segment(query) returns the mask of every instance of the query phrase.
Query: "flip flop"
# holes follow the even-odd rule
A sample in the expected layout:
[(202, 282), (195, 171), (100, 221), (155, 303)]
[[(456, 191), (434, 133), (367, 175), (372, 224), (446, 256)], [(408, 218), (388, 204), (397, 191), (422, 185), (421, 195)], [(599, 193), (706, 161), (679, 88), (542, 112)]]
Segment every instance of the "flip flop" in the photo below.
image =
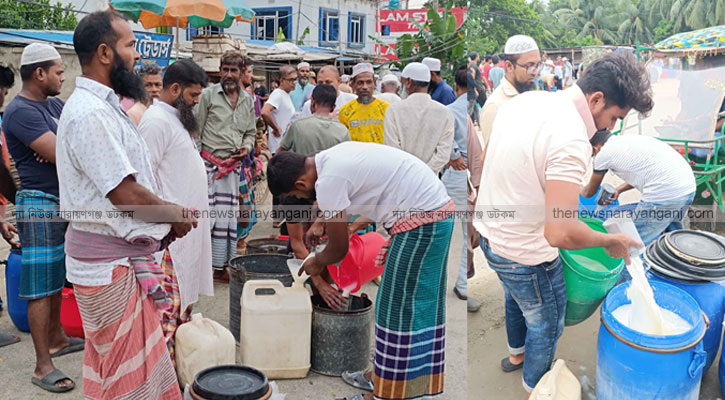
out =
[(358, 395), (343, 397), (345, 398), (339, 398), (335, 400), (364, 400), (364, 395), (362, 394), (358, 394)]
[(0, 333), (0, 347), (2, 347), (14, 344), (20, 342), (20, 338), (19, 337), (3, 333)]
[(501, 360), (501, 367), (504, 372), (512, 372), (522, 368), (524, 363), (516, 364), (511, 363), (508, 357), (507, 357)]
[(345, 383), (359, 389), (368, 391), (373, 393), (373, 383), (364, 377), (364, 371), (358, 371), (354, 372), (343, 372), (341, 377)]
[(67, 386), (56, 386), (56, 383), (67, 379), (70, 380), (70, 378), (58, 369), (54, 369), (54, 370), (45, 376), (41, 379), (34, 377), (31, 378), (31, 382), (35, 385), (49, 392), (56, 393), (62, 393), (67, 392), (75, 388), (75, 383), (71, 380), (71, 384)]
[(59, 350), (54, 353), (50, 354), (51, 358), (53, 358), (72, 353), (84, 350), (85, 340), (81, 338), (71, 337), (70, 336), (68, 345)]

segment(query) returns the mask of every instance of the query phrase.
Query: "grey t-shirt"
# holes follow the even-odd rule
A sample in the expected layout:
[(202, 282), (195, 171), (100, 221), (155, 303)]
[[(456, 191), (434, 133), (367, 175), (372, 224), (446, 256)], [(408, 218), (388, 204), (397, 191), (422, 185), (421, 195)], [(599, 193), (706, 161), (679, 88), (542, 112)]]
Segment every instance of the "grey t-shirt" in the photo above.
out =
[(280, 147), (300, 154), (307, 155), (328, 149), (340, 143), (350, 140), (350, 135), (348, 129), (341, 123), (334, 119), (317, 115), (313, 115), (308, 117), (298, 120), (291, 124), (281, 142)]

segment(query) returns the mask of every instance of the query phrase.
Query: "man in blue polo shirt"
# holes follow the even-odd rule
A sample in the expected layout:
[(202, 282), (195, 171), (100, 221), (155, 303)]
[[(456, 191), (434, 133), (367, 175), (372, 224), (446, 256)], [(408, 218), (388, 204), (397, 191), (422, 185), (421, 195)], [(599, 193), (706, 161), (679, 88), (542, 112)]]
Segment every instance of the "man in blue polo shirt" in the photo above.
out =
[(306, 62), (298, 63), (297, 69), (298, 75), (298, 81), (294, 90), (290, 93), (290, 97), (294, 105), (295, 111), (300, 111), (304, 103), (311, 98), (312, 92), (315, 88), (314, 84), (310, 83), (310, 64)]
[(421, 62), (428, 67), (431, 72), (430, 90), (431, 98), (436, 101), (446, 106), (447, 106), (456, 101), (457, 98), (453, 90), (442, 78), (440, 73), (441, 69), (441, 61), (438, 59), (425, 57)]

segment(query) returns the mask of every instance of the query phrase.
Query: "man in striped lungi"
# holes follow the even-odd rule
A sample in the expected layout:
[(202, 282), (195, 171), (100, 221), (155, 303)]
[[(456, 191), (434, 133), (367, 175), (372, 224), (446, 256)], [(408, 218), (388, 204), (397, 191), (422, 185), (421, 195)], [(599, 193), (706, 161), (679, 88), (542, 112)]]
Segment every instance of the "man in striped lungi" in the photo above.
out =
[(132, 69), (139, 58), (134, 46), (135, 37), (129, 23), (119, 14), (106, 11), (91, 14), (81, 19), (74, 33), (74, 46), (82, 68), (82, 76), (77, 78), (75, 90), (67, 102), (59, 122), (56, 152), (62, 216), (70, 220), (65, 245), (67, 278), (74, 286), (86, 338), (83, 372), (83, 390), (85, 399), (181, 399), (181, 394), (162, 330), (159, 311), (168, 307), (168, 298), (162, 288), (163, 270), (153, 259), (152, 254), (167, 247), (169, 240), (185, 236), (197, 223), (188, 210), (159, 198), (146, 144), (133, 123), (120, 107), (119, 96), (140, 99), (144, 94), (143, 81)]
[(351, 371), (342, 378), (360, 389), (373, 390), (373, 394), (359, 395), (347, 399), (409, 399), (435, 396), (443, 394), (445, 355), (445, 308), (447, 260), (453, 226), (455, 206), (435, 173), (423, 162), (411, 154), (391, 147), (373, 143), (345, 142), (310, 157), (288, 152), (281, 153), (270, 160), (268, 168), (269, 190), (276, 195), (284, 194), (301, 198), (316, 199), (319, 209), (324, 215), (329, 242), (324, 250), (307, 260), (303, 267), (310, 276), (319, 275), (326, 266), (341, 261), (349, 250), (347, 213), (353, 213), (383, 224), (392, 236), (376, 260), (376, 265), (385, 267), (376, 302), (375, 325), (376, 346), (374, 367), (372, 372)]

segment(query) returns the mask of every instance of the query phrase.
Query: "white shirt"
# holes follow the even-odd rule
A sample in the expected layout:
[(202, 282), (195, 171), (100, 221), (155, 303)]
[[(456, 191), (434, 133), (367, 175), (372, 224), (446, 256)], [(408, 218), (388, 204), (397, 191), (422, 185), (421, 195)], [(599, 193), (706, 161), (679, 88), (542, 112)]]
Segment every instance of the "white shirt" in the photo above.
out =
[(289, 125), (292, 117), (296, 110), (289, 94), (283, 90), (278, 88), (273, 91), (266, 102), (274, 107), (274, 109), (271, 113), (276, 123), (280, 129), (284, 130), (279, 136), (275, 136), (272, 132), (271, 126), (269, 129), (269, 133), (268, 137), (269, 143), (269, 149), (272, 154), (276, 153), (278, 149), (286, 129)]
[(387, 102), (391, 104), (394, 104), (399, 102), (403, 100), (396, 94), (394, 93), (380, 93), (373, 96), (379, 99)]
[(396, 221), (414, 211), (430, 211), (440, 208), (450, 200), (444, 185), (425, 163), (403, 151), (381, 144), (361, 142), (344, 142), (315, 155), (315, 163), (318, 177), (315, 186), (319, 209), (328, 214), (335, 214), (344, 210), (348, 213), (361, 215), (377, 222), (381, 222), (387, 228), (391, 228)]
[(450, 160), (450, 153), (454, 137), (455, 120), (449, 109), (445, 106), (435, 101), (426, 93), (415, 93), (408, 96), (405, 100), (389, 106), (386, 111), (384, 122), (384, 143), (415, 155), (423, 161), (437, 174)]
[[(338, 120), (339, 115), (339, 111), (343, 106), (349, 102), (357, 99), (357, 95), (349, 93), (342, 92), (338, 92), (335, 104), (335, 108), (331, 117)], [(300, 111), (297, 112), (293, 117), (290, 123), (291, 123), (299, 119), (305, 118), (312, 115), (311, 108), (311, 101), (309, 100), (304, 103), (304, 104)]]
[[(544, 236), (546, 203), (545, 194), (547, 180), (564, 181), (582, 185), (592, 151), (589, 140), (596, 130), (593, 119), (582, 91), (576, 86), (556, 93), (539, 91), (523, 93), (511, 99), (498, 110), (486, 152), (474, 221), (474, 226), (489, 242), (494, 252), (503, 257), (524, 265), (535, 265), (554, 260), (558, 255), (558, 250), (550, 246)], [(482, 219), (496, 211), (515, 211), (514, 219), (497, 219), (495, 213), (491, 219)]]
[[(186, 310), (187, 306), (196, 302), (200, 295), (213, 296), (211, 230), (210, 220), (208, 216), (209, 206), (207, 191), (202, 189), (207, 186), (207, 176), (204, 163), (192, 138), (179, 119), (179, 112), (173, 107), (164, 102), (156, 100), (144, 115), (138, 129), (148, 145), (151, 163), (161, 196), (164, 200), (190, 208), (198, 209), (202, 218), (198, 218), (198, 227), (192, 230), (184, 237), (176, 240), (168, 247), (177, 276), (181, 301), (181, 311)], [(154, 255), (160, 264), (164, 252), (159, 252)]]
[[(106, 211), (118, 211), (106, 196), (129, 175), (135, 176), (135, 181), (153, 193), (157, 193), (146, 144), (133, 123), (122, 111), (118, 97), (111, 88), (89, 79), (78, 76), (76, 80), (76, 88), (66, 103), (58, 125), (56, 149), (56, 161), (60, 190), (60, 211), (100, 211), (100, 218), (69, 218), (73, 227), (79, 230), (129, 239), (144, 235), (160, 240), (170, 232), (170, 224), (151, 223), (132, 218), (108, 217)], [(67, 279), (73, 283), (93, 286), (111, 284), (114, 265), (128, 265), (127, 258), (107, 263), (86, 263), (66, 256)]]
[(613, 136), (604, 144), (594, 160), (594, 171), (600, 173), (605, 173), (609, 170), (642, 193), (642, 202), (662, 202), (679, 198), (695, 192), (696, 188), (695, 177), (689, 164), (677, 151), (667, 144), (653, 137), (641, 135), (624, 135), (622, 136)]

